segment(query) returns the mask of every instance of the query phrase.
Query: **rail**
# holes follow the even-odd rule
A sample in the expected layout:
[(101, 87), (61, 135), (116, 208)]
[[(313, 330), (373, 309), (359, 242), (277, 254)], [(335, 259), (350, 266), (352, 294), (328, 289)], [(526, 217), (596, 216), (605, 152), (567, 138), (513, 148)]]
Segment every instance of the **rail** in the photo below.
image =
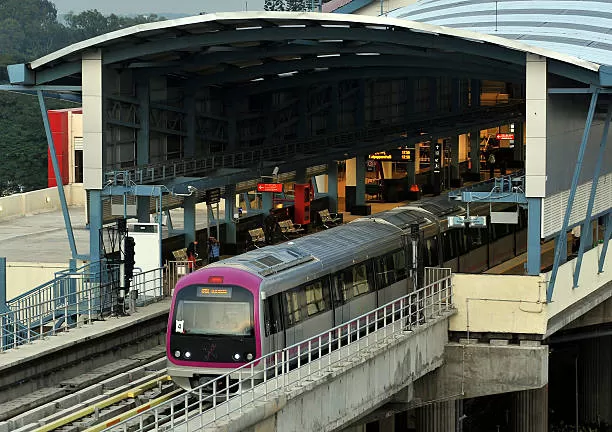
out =
[(101, 266), (88, 266), (82, 272), (70, 271), (59, 272), (55, 279), (8, 302), (9, 311), (0, 314), (0, 353), (40, 339), (84, 325), (107, 316), (124, 314), (127, 308), (123, 305), (142, 306), (163, 297), (164, 268), (160, 268), (145, 272), (135, 274), (132, 284), (132, 295), (125, 299), (119, 297), (119, 266), (105, 264)]
[(329, 373), (336, 366), (355, 359), (359, 351), (373, 347), (385, 338), (403, 332), (412, 330), (452, 310), (451, 269), (425, 268), (425, 281), (429, 282), (422, 288), (384, 305), (363, 315), (311, 338), (281, 350), (273, 352), (235, 369), (192, 390), (148, 410), (129, 420), (125, 420), (106, 430), (130, 432), (137, 431), (170, 430), (188, 421), (187, 430), (200, 430), (236, 412), (240, 413), (249, 405), (261, 400), (265, 401), (289, 390), (291, 386), (306, 379), (315, 379)]

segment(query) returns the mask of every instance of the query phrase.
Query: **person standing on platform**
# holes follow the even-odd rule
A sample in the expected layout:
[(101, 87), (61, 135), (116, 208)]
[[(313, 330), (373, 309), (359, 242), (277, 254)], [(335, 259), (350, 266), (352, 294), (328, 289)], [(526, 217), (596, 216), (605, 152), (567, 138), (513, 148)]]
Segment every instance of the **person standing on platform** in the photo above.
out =
[(210, 237), (209, 240), (209, 263), (211, 263), (219, 261), (220, 253), (220, 244), (218, 240), (214, 237)]
[(189, 244), (186, 251), (187, 255), (189, 272), (193, 272), (196, 266), (196, 262), (198, 257), (197, 248), (198, 241), (194, 241)]
[(489, 167), (490, 177), (490, 178), (494, 178), (495, 174), (495, 167), (496, 159), (494, 153), (491, 151), (488, 157), (487, 162)]
[(269, 213), (264, 220), (264, 226), (266, 241), (267, 244), (273, 244), (274, 240), (274, 233), (276, 229), (277, 221), (276, 215), (274, 213), (273, 209), (270, 209)]

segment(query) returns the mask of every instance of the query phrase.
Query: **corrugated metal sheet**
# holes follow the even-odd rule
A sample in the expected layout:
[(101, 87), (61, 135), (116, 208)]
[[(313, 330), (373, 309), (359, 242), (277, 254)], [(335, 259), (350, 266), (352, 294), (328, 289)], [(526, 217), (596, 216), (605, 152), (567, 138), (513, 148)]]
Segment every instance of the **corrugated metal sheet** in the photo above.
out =
[(390, 12), (387, 16), (448, 27), (473, 31), (519, 41), (535, 47), (548, 49), (600, 64), (612, 65), (612, 3), (608, 0), (589, 1), (529, 0), (422, 0), (417, 3)]

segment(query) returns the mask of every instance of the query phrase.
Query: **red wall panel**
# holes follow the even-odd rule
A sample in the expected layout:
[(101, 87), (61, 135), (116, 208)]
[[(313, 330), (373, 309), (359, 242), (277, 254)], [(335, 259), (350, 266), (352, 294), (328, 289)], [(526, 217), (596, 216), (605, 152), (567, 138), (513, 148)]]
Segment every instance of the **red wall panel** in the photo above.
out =
[[(69, 140), (68, 119), (69, 110), (48, 110), (49, 121), (55, 150), (57, 156), (61, 179), (64, 185), (68, 184), (69, 180)], [(48, 151), (48, 187), (53, 187), (57, 186), (50, 153)]]

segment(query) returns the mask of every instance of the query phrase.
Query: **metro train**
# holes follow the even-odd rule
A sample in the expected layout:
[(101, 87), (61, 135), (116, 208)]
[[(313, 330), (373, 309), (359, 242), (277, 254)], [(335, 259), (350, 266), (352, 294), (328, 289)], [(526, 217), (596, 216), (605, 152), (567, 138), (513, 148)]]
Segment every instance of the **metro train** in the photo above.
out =
[[(437, 266), (449, 267), (456, 271), (478, 273), (526, 250), (526, 215), (521, 211), (518, 225), (487, 224), (487, 228), (447, 229), (447, 216), (464, 214), (465, 209), (450, 202), (439, 205), (426, 202), (406, 207), (400, 207), (358, 219), (346, 224), (276, 245), (268, 246), (211, 264), (180, 279), (174, 290), (169, 317), (166, 342), (168, 372), (178, 386), (190, 389), (275, 350), (286, 347), (348, 321), (413, 290), (406, 263), (412, 263), (412, 249), (404, 246), (401, 235), (410, 231), (410, 225), (419, 224), (417, 256), (418, 267)], [(489, 214), (489, 205), (470, 208), (472, 214)]]

